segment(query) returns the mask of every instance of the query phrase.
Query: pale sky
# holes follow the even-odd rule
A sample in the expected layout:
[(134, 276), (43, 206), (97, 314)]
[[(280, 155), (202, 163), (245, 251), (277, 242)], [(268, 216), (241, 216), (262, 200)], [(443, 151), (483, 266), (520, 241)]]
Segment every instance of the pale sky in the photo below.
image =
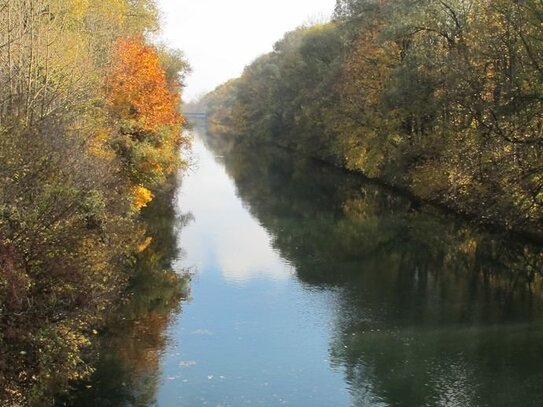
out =
[(189, 101), (193, 98), (213, 89), (220, 84), (241, 74), (244, 67), (261, 54), (271, 51), (274, 43), (282, 38), (283, 34), (305, 23), (327, 19), (332, 13), (336, 0), (158, 0), (163, 19), (163, 39), (169, 46), (180, 49), (184, 52), (194, 70), (188, 79), (188, 85), (184, 93), (184, 100)]

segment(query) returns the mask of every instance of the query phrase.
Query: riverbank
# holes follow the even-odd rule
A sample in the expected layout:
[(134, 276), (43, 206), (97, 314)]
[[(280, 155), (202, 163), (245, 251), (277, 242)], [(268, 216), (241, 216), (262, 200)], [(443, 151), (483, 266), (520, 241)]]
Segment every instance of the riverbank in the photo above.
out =
[[(217, 123), (209, 122), (208, 138), (212, 139), (217, 138), (222, 139), (221, 143), (239, 144), (240, 149), (244, 145), (254, 150), (255, 154), (258, 154), (259, 149), (266, 150), (275, 148), (282, 149), (292, 156), (292, 160), (312, 160), (323, 165), (336, 169), (348, 176), (355, 176), (367, 183), (372, 184), (389, 191), (394, 194), (403, 196), (413, 202), (416, 207), (429, 206), (445, 215), (452, 215), (462, 220), (491, 233), (503, 235), (507, 238), (537, 245), (543, 245), (543, 232), (513, 227), (500, 221), (500, 219), (484, 219), (477, 211), (470, 212), (459, 210), (445, 201), (434, 198), (429, 198), (418, 195), (412, 190), (404, 186), (393, 184), (382, 178), (372, 178), (358, 170), (348, 168), (334, 161), (317, 156), (311, 156), (299, 151), (294, 147), (269, 141), (263, 141), (253, 140), (249, 137), (241, 136), (233, 134)], [(221, 128), (216, 135), (211, 129)]]
[(379, 2), (357, 0), (339, 2), (331, 22), (301, 27), (287, 34), (274, 45), (274, 50), (248, 65), (242, 75), (220, 86), (201, 101), (218, 133), (224, 132), (259, 143), (278, 144), (401, 189), (420, 200), (444, 206), (482, 224), (493, 225), (540, 240), (543, 236), (543, 186), (541, 116), (543, 109), (539, 68), (533, 57), (543, 51), (538, 43), (522, 39), (532, 38), (539, 29), (536, 22), (543, 11), (537, 2), (492, 5), (484, 1), (475, 1), (469, 9), (459, 5), (429, 4), (427, 9), (409, 6), (408, 2)]
[(0, 179), (0, 383), (0, 403), (3, 407), (52, 405), (56, 394), (65, 390), (74, 382), (87, 378), (94, 370), (92, 353), (109, 311), (117, 307), (134, 277), (133, 263), (153, 242), (141, 213), (166, 187), (168, 177), (183, 167), (182, 153), (190, 144), (182, 132), (184, 120), (180, 112), (182, 80), (189, 66), (181, 53), (150, 40), (148, 34), (160, 30), (160, 21), (156, 1), (63, 1), (33, 0), (1, 2), (0, 11)]
[(94, 368), (92, 374), (71, 383), (69, 388), (56, 395), (55, 406), (94, 407), (114, 407), (133, 402), (136, 393), (139, 405), (150, 405), (159, 384), (160, 357), (169, 342), (168, 333), (169, 326), (182, 310), (182, 301), (190, 296), (190, 277), (188, 272), (174, 267), (181, 256), (178, 240), (178, 234), (189, 220), (176, 211), (175, 202), (180, 176), (169, 178), (168, 187), (156, 194), (152, 203), (142, 211), (142, 218), (147, 230), (147, 247), (135, 256), (129, 267), (130, 280), (119, 301), (109, 307), (91, 348), (85, 349), (85, 362)]

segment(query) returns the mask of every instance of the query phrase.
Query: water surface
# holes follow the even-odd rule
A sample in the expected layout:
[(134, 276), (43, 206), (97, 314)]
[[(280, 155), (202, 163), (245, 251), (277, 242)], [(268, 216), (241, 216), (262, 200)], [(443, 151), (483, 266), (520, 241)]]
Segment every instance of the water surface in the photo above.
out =
[[(191, 295), (164, 328), (162, 345), (150, 347), (157, 360), (140, 379), (123, 382), (129, 396), (113, 405), (202, 406), (537, 406), (543, 405), (543, 318), (540, 271), (543, 260), (540, 249), (511, 238), (483, 231), (430, 208), (422, 208), (405, 198), (352, 176), (276, 148), (256, 148), (206, 136), (201, 129), (194, 142), (195, 166), (182, 180), (174, 206), (178, 217), (192, 220), (177, 232), (177, 243), (183, 254), (174, 264), (174, 270), (192, 270)], [(153, 377), (144, 398), (140, 396), (141, 378)], [(94, 383), (106, 373), (98, 370)], [(106, 405), (108, 397), (102, 394), (102, 405)]]

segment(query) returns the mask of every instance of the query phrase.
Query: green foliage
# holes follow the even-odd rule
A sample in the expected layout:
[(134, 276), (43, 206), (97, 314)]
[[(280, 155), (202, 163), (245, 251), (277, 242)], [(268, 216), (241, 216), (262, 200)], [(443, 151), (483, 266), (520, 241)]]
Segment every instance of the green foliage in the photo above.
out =
[(542, 121), (543, 79), (542, 74), (543, 43), (540, 37), (543, 9), (538, 1), (517, 2), (476, 0), (472, 1), (403, 0), (394, 2), (371, 0), (338, 0), (333, 23), (298, 29), (285, 35), (270, 54), (263, 56), (247, 67), (241, 78), (206, 97), (209, 101), (220, 99), (220, 103), (208, 104), (215, 127), (254, 141), (276, 143), (411, 190), (423, 198), (439, 202), (487, 222), (540, 234), (543, 227), (543, 168), (540, 164), (543, 150)]
[(185, 56), (181, 50), (172, 49), (163, 44), (159, 44), (156, 48), (163, 71), (164, 70), (167, 83), (174, 86), (185, 86), (186, 77), (191, 71), (190, 66)]
[(310, 155), (318, 155), (333, 148), (327, 119), (334, 114), (339, 97), (334, 90), (340, 68), (339, 60), (344, 48), (335, 24), (324, 24), (312, 27), (302, 27), (285, 35), (283, 39), (275, 44), (274, 52), (263, 56), (247, 67), (239, 80), (231, 81), (204, 98), (211, 118), (212, 125), (230, 133), (248, 135), (256, 139), (300, 149)]

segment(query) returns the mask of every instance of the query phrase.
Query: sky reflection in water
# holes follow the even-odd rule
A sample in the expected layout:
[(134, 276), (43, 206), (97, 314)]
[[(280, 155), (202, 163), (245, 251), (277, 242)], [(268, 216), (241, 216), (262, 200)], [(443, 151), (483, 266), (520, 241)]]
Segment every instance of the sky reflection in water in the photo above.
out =
[(306, 286), (295, 278), (293, 268), (272, 246), (270, 236), (248, 211), (237, 196), (233, 182), (200, 140), (196, 139), (193, 147), (197, 165), (183, 181), (177, 202), (183, 213), (190, 212), (195, 219), (181, 231), (180, 243), (185, 255), (180, 265), (194, 269), (190, 301), (184, 305), (182, 315), (169, 331), (173, 340), (163, 363), (163, 383), (158, 395), (158, 406), (193, 406), (288, 405), (348, 405), (349, 396), (341, 369), (330, 367), (328, 350), (332, 317), (337, 297), (333, 290), (326, 292)]
[[(174, 265), (175, 270), (192, 269), (191, 298), (183, 302), (179, 314), (150, 313), (139, 326), (144, 331), (150, 321), (159, 321), (151, 341), (136, 328), (131, 338), (114, 328), (111, 342), (102, 350), (104, 362), (91, 387), (101, 406), (137, 405), (180, 406), (366, 406), (527, 407), (543, 405), (543, 303), (541, 299), (543, 259), (541, 249), (503, 236), (489, 234), (429, 208), (422, 209), (405, 198), (328, 167), (287, 154), (284, 150), (231, 144), (222, 139), (196, 139), (194, 149), (198, 165), (184, 178), (175, 203), (178, 218), (193, 220), (177, 230), (177, 244), (184, 254)], [(110, 381), (116, 370), (122, 372), (122, 392)], [(94, 405), (87, 390), (74, 406)], [(139, 363), (138, 355), (157, 355), (156, 363)], [(161, 303), (152, 289), (147, 304)]]

